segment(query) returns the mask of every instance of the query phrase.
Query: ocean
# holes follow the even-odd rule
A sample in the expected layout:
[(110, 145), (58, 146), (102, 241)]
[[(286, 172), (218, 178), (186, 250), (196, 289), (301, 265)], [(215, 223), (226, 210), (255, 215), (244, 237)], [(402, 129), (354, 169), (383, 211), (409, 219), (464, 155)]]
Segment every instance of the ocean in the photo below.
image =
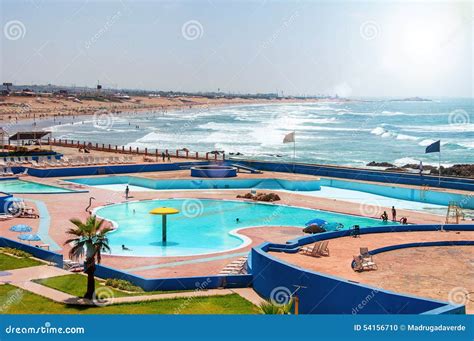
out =
[(441, 139), (441, 163), (446, 166), (462, 163), (474, 163), (474, 103), (472, 99), (438, 99), (431, 101), (411, 101), (371, 100), (344, 102), (328, 102), (292, 104), (285, 103), (245, 105), (207, 108), (198, 108), (168, 112), (123, 113), (119, 116), (111, 114), (99, 114), (95, 116), (76, 118), (74, 123), (67, 119), (57, 119), (42, 128), (52, 130), (54, 138), (71, 139), (152, 149), (156, 148), (173, 150), (184, 148), (194, 151), (222, 150), (228, 153), (240, 153), (241, 158), (278, 161), (289, 161), (293, 159), (293, 143), (282, 144), (285, 134), (296, 131), (296, 162), (358, 166), (363, 166), (372, 161), (380, 162), (384, 161), (399, 165), (410, 163), (438, 164), (438, 153), (425, 154), (425, 147), (436, 140)]

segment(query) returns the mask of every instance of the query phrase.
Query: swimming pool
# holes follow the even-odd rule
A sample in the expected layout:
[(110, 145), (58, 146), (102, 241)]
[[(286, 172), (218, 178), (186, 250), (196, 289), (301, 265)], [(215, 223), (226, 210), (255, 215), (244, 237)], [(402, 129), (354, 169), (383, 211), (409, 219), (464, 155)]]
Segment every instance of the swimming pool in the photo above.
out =
[[(314, 191), (320, 189), (320, 183), (319, 179), (309, 181), (268, 178), (240, 179), (174, 179), (160, 180), (129, 176), (108, 176), (104, 177), (96, 177), (69, 179), (62, 180), (95, 187), (102, 187), (108, 189), (114, 189), (113, 185), (131, 185), (138, 189), (139, 188), (158, 190), (200, 189), (248, 189), (252, 188), (269, 189), (281, 189), (293, 191)], [(118, 190), (122, 190), (123, 186), (117, 186)]]
[[(243, 179), (179, 179), (159, 180), (130, 176), (107, 176), (105, 177), (96, 177), (69, 179), (63, 180), (80, 184), (117, 191), (124, 191), (126, 185), (129, 185), (130, 189), (136, 191), (163, 190), (190, 190), (199, 189), (203, 190), (214, 189), (259, 189), (278, 190), (299, 191), (312, 196), (318, 196), (316, 192), (326, 188), (340, 189), (342, 194), (342, 201), (344, 196), (352, 196), (357, 192), (373, 194), (373, 195), (405, 201), (408, 210), (410, 202), (447, 206), (452, 201), (457, 202), (463, 209), (474, 209), (474, 196), (470, 191), (465, 194), (407, 187), (402, 187), (391, 185), (323, 178), (312, 180), (293, 180), (265, 178)], [(442, 208), (429, 205), (422, 206), (414, 205), (419, 209), (428, 211)], [(356, 202), (366, 203), (366, 198), (363, 194), (360, 198), (356, 198)], [(388, 207), (401, 202), (388, 200)], [(378, 197), (374, 204), (381, 202)]]
[[(223, 252), (242, 247), (251, 243), (248, 238), (240, 234), (237, 230), (249, 227), (270, 225), (281, 226), (295, 226), (302, 229), (307, 221), (316, 218), (324, 219), (329, 222), (338, 222), (349, 228), (356, 224), (362, 226), (372, 226), (381, 224), (379, 220), (296, 207), (280, 205), (235, 201), (204, 199), (168, 199), (166, 200), (150, 200), (117, 204), (98, 208), (94, 212), (97, 216), (114, 222), (118, 228), (109, 234), (109, 242), (113, 255), (142, 256), (185, 256)], [(181, 213), (168, 217), (166, 246), (161, 241), (161, 217), (149, 214), (150, 209), (163, 206), (177, 208)], [(122, 251), (122, 244), (133, 251)], [(235, 222), (238, 217), (240, 222)]]
[(41, 193), (45, 194), (62, 193), (70, 193), (74, 191), (68, 189), (47, 185), (29, 181), (18, 180), (16, 179), (14, 180), (0, 180), (0, 192), (8, 193), (13, 194), (32, 194)]

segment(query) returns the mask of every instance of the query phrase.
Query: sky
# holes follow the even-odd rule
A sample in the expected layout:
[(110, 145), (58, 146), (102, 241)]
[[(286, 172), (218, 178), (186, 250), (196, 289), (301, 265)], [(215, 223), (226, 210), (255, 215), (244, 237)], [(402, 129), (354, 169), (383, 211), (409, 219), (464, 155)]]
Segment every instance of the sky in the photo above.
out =
[(347, 97), (473, 97), (473, 27), (474, 17), (472, 2), (423, 2), (297, 1), (199, 1), (100, 1), (86, 0), (58, 1), (36, 0), (0, 0), (1, 52), (0, 77), (2, 82), (21, 84), (45, 84), (95, 86), (99, 80), (104, 87), (115, 88), (185, 91), (219, 91), (237, 93), (277, 92), (286, 95), (336, 94)]

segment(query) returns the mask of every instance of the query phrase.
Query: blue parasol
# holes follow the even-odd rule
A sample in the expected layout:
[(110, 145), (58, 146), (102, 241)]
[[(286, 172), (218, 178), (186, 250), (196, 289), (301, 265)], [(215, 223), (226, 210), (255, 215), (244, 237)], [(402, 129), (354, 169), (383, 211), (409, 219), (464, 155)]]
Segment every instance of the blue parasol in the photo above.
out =
[(327, 224), (327, 221), (326, 221), (322, 219), (316, 218), (314, 219), (313, 219), (307, 222), (305, 225), (306, 226), (316, 225), (321, 226)]
[(9, 230), (15, 232), (31, 232), (32, 230), (32, 229), (29, 225), (23, 224), (18, 224), (18, 225), (11, 226)]
[(39, 241), (42, 239), (36, 234), (22, 234), (17, 237), (21, 240), (32, 241)]

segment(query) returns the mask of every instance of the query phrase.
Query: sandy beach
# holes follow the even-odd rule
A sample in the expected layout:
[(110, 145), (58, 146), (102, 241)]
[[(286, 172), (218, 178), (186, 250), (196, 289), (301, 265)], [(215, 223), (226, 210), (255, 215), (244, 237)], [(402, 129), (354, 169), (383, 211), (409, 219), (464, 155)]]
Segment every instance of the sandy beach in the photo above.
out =
[[(231, 98), (211, 98), (195, 96), (171, 97), (159, 97), (131, 96), (129, 100), (118, 100), (111, 101), (104, 98), (104, 101), (94, 100), (84, 100), (79, 102), (66, 97), (56, 96), (52, 97), (0, 96), (0, 122), (12, 124), (18, 123), (24, 120), (34, 120), (39, 121), (51, 119), (56, 117), (63, 118), (69, 117), (93, 115), (98, 112), (103, 113), (109, 112), (115, 114), (146, 111), (153, 111), (164, 112), (194, 108), (207, 108), (219, 106), (250, 104), (288, 103), (309, 102), (319, 102), (315, 99), (293, 99), (289, 98), (275, 99), (248, 99), (235, 97)], [(332, 101), (328, 99), (320, 100), (322, 102)]]

